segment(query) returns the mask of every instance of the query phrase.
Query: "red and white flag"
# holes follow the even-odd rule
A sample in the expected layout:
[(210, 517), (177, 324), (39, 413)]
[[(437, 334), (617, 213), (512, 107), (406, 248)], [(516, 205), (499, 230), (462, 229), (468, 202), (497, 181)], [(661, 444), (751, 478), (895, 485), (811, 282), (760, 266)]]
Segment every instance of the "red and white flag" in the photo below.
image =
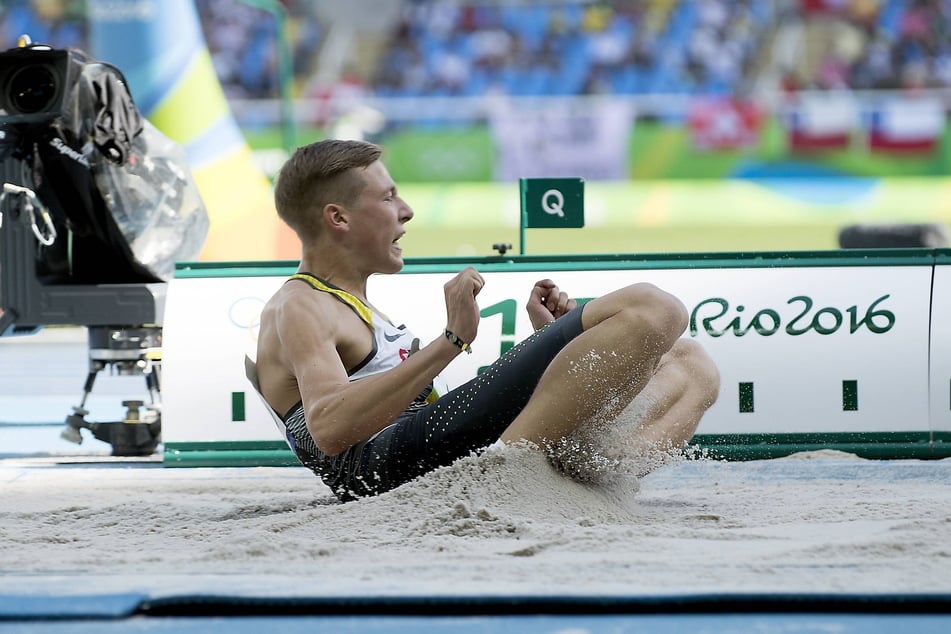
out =
[(936, 148), (946, 126), (946, 116), (941, 100), (931, 97), (908, 97), (891, 99), (873, 107), (869, 117), (868, 141), (871, 151), (903, 153), (929, 153)]
[(703, 99), (694, 102), (691, 106), (688, 115), (688, 121), (694, 147), (703, 150), (727, 150), (748, 147), (758, 143), (763, 116), (761, 109), (755, 103), (725, 99)]
[(855, 100), (851, 95), (834, 93), (824, 94), (802, 94), (787, 108), (785, 119), (789, 148), (794, 152), (817, 152), (844, 148), (850, 144), (854, 132), (858, 126), (858, 112)]

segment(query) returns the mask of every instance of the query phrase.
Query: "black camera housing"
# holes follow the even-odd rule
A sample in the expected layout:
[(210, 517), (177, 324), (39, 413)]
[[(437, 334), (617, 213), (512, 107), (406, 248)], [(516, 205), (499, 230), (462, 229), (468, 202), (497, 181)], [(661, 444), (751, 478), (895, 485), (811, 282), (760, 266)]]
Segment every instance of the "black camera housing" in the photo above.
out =
[(72, 68), (70, 51), (37, 46), (9, 50), (0, 54), (0, 124), (43, 124), (65, 114), (68, 88), (74, 80), (70, 75)]
[[(26, 197), (5, 192), (0, 209), (0, 336), (49, 325), (160, 324), (166, 285), (138, 262), (106, 206), (87, 162), (80, 151), (89, 124), (79, 111), (89, 94), (78, 92), (79, 81), (89, 61), (82, 51), (35, 45), (0, 52), (0, 177), (3, 183), (24, 187), (36, 193), (32, 212), (26, 213)], [(40, 207), (44, 207), (59, 237), (50, 245), (39, 245), (33, 224), (43, 225)]]

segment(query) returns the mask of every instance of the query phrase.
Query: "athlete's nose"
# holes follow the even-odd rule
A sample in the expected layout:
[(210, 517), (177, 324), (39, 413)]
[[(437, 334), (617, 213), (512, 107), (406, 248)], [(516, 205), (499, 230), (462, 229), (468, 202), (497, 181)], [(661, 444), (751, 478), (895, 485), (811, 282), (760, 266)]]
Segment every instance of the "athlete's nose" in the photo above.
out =
[(400, 197), (401, 209), (400, 221), (404, 223), (410, 221), (414, 216), (414, 212), (410, 206)]

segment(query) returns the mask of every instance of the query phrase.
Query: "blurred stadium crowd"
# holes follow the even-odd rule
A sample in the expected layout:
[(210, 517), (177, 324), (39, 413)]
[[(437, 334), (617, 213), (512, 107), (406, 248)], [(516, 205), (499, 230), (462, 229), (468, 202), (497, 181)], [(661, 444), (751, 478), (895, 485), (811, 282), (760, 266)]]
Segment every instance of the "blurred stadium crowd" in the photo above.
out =
[[(498, 2), (490, 0), (398, 0), (375, 4), (357, 0), (338, 4), (284, 0), (284, 41), (292, 52), (294, 93), (300, 97), (320, 96), (332, 84), (342, 84), (379, 97), (508, 95), (671, 94), (745, 95), (757, 90), (951, 88), (951, 0), (553, 0), (533, 2)], [(244, 100), (278, 96), (278, 48), (283, 26), (273, 15), (241, 0), (196, 0), (207, 43), (224, 89), (230, 97)], [(56, 47), (85, 47), (87, 30), (84, 0), (6, 0), (0, 8), (0, 39), (12, 48), (21, 33)]]

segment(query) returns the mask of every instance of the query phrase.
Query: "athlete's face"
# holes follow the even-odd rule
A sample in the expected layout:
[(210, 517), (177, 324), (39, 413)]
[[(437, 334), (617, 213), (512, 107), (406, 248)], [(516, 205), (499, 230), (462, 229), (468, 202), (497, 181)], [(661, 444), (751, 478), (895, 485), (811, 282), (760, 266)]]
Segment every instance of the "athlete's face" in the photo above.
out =
[(413, 212), (409, 205), (398, 196), (396, 186), (382, 162), (376, 161), (361, 171), (365, 186), (355, 206), (351, 219), (354, 239), (363, 257), (367, 258), (367, 263), (374, 271), (382, 273), (396, 273), (403, 267), (402, 249), (398, 242), (405, 232), (404, 224), (413, 218)]

